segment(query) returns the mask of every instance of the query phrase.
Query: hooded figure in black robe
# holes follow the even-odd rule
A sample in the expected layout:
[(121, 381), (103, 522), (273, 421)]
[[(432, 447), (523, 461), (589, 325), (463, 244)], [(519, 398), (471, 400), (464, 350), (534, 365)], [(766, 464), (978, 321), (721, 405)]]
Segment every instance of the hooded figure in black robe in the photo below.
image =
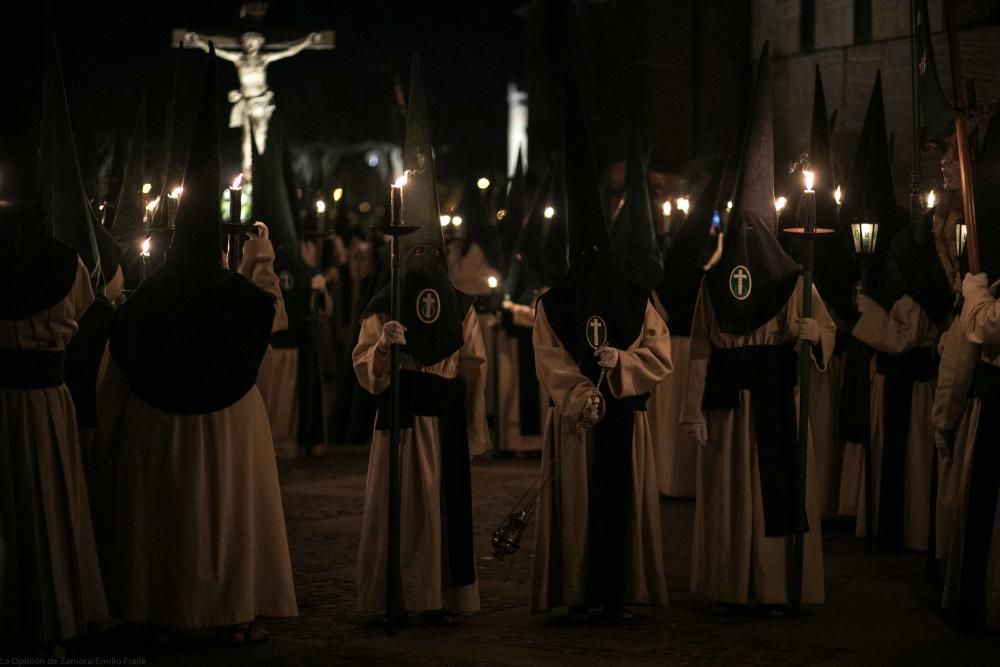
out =
[[(810, 603), (823, 602), (822, 542), (811, 441), (807, 445), (805, 491), (799, 483), (797, 394), (800, 340), (810, 341), (810, 362), (823, 372), (833, 348), (835, 328), (816, 289), (812, 288), (812, 315), (803, 315), (803, 283), (800, 266), (784, 252), (775, 236), (777, 221), (773, 190), (773, 113), (767, 44), (760, 59), (741, 155), (733, 205), (719, 261), (706, 272), (693, 318), (687, 388), (681, 418), (686, 430), (702, 447), (698, 466), (691, 588), (724, 603), (782, 604), (788, 601), (787, 536), (805, 532), (802, 601)], [(800, 493), (807, 499), (805, 509), (799, 506)]]
[[(326, 422), (327, 406), (325, 400), (319, 353), (321, 331), (319, 320), (328, 310), (328, 295), (325, 288), (316, 289), (312, 282), (321, 273), (303, 259), (285, 177), (283, 136), (280, 126), (272, 122), (269, 149), (261, 156), (252, 145), (254, 161), (252, 219), (267, 224), (275, 250), (275, 270), (278, 275), (289, 323), (288, 329), (272, 334), (271, 344), (277, 352), (274, 356), (276, 384), (269, 408), (277, 440), (290, 436), (299, 447), (307, 449), (327, 443)], [(291, 424), (276, 423), (290, 414)], [(277, 366), (293, 363), (294, 368)]]
[(554, 403), (546, 423), (542, 474), (556, 474), (556, 480), (545, 489), (540, 503), (531, 601), (535, 611), (565, 605), (575, 614), (586, 614), (588, 608), (598, 607), (613, 620), (629, 620), (635, 616), (624, 604), (664, 604), (666, 600), (658, 531), (649, 522), (658, 523), (658, 499), (650, 433), (645, 412), (649, 391), (671, 371), (669, 333), (650, 303), (650, 290), (629, 280), (616, 262), (598, 186), (587, 125), (577, 90), (571, 83), (566, 90), (565, 146), (567, 215), (570, 253), (568, 273), (539, 299), (534, 335), (537, 374)]
[(472, 612), (480, 609), (473, 543), (470, 458), (490, 448), (485, 416), (486, 351), (472, 297), (459, 292), (451, 283), (441, 228), (428, 115), (418, 59), (413, 58), (403, 165), (408, 179), (402, 190), (401, 223), (417, 227), (412, 233), (396, 238), (400, 272), (399, 321), (391, 319), (392, 295), (388, 286), (376, 293), (362, 317), (361, 330), (353, 355), (354, 370), (362, 387), (377, 397), (378, 409), (371, 449), (357, 575), (360, 610), (382, 612), (386, 602), (388, 487), (391, 416), (391, 344), (399, 345), (400, 505), (400, 568), (402, 605), (406, 610), (425, 611), (429, 623), (456, 624), (456, 612)]
[[(944, 269), (938, 257), (928, 217), (902, 228), (903, 218), (896, 207), (882, 107), (881, 79), (878, 75), (869, 111), (871, 119), (867, 159), (863, 167), (864, 184), (859, 183), (853, 172), (848, 188), (865, 188), (866, 206), (879, 222), (878, 243), (858, 298), (859, 317), (852, 330), (852, 335), (875, 351), (874, 404), (870, 407), (873, 422), (881, 428), (870, 434), (874, 493), (874, 526), (858, 526), (862, 531), (874, 531), (879, 543), (888, 548), (927, 549), (930, 525), (937, 520), (930, 508), (931, 478), (937, 470), (930, 411), (938, 367), (936, 340), (946, 326), (954, 300)], [(857, 386), (850, 374), (845, 382), (845, 391), (853, 391)], [(864, 415), (864, 405), (850, 406)], [(859, 434), (846, 434), (851, 441)]]
[[(959, 626), (968, 629), (989, 628), (994, 631), (1000, 626), (1000, 584), (995, 573), (995, 564), (1000, 553), (1000, 532), (996, 528), (997, 507), (1000, 496), (1000, 379), (1000, 359), (997, 354), (1000, 336), (996, 323), (998, 310), (995, 285), (1000, 278), (1000, 226), (995, 224), (1000, 216), (1000, 115), (994, 110), (976, 167), (975, 204), (981, 273), (965, 275), (960, 325), (965, 339), (958, 344), (971, 343), (974, 368), (961, 369), (955, 374), (966, 376), (972, 399), (965, 409), (962, 421), (969, 426), (964, 452), (956, 442), (954, 458), (961, 471), (955, 529), (952, 534), (943, 605)], [(942, 377), (949, 354), (946, 348), (942, 361)]]
[(210, 46), (210, 55), (194, 54), (202, 69), (200, 94), (174, 234), (164, 261), (118, 309), (98, 383), (99, 443), (112, 489), (110, 562), (108, 588), (114, 615), (124, 621), (178, 627), (227, 626), (235, 641), (260, 641), (261, 633), (252, 626), (256, 616), (291, 616), (297, 613), (272, 441), (265, 406), (256, 383), (277, 313), (276, 298), (244, 276), (223, 267), (220, 218), (221, 180), (218, 144), (218, 105), (215, 57)]

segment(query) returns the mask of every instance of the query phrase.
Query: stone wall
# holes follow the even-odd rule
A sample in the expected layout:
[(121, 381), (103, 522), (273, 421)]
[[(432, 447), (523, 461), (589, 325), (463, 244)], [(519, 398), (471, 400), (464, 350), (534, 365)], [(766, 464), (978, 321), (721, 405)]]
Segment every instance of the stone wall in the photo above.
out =
[[(835, 156), (840, 166), (839, 182), (845, 181), (877, 71), (882, 71), (887, 127), (895, 143), (893, 167), (898, 199), (904, 205), (908, 198), (912, 151), (911, 79), (908, 0), (872, 0), (872, 42), (853, 45), (854, 7), (853, 0), (816, 0), (815, 51), (799, 53), (800, 0), (753, 0), (753, 59), (757, 56), (765, 38), (771, 40), (772, 67), (775, 101), (775, 158), (779, 169), (808, 148), (814, 69), (818, 64), (823, 76), (828, 112), (838, 112), (833, 139)], [(975, 80), (979, 104), (1000, 100), (1000, 24), (995, 24), (995, 10), (989, 0), (968, 0), (957, 5), (957, 24), (966, 27), (959, 32), (964, 78)], [(951, 75), (941, 0), (928, 0), (935, 55), (945, 94), (951, 97)], [(921, 190), (926, 190), (939, 180), (938, 155), (924, 152), (921, 161)], [(779, 180), (778, 191), (795, 187)]]

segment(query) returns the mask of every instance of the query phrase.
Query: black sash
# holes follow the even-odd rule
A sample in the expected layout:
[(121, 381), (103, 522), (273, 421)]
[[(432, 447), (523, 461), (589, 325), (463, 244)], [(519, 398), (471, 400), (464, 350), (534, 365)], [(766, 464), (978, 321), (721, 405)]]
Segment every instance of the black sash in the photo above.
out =
[(846, 342), (845, 359), (840, 403), (839, 428), (843, 440), (860, 444), (867, 448), (870, 444), (871, 428), (871, 404), (870, 406), (872, 348), (861, 341), (852, 337)]
[[(449, 584), (453, 587), (468, 585), (476, 581), (473, 547), (473, 531), (468, 436), (464, 381), (459, 378), (451, 379), (419, 371), (401, 370), (399, 428), (412, 428), (415, 416), (437, 416), (441, 455), (441, 498)], [(380, 394), (376, 425), (376, 430), (388, 430), (391, 392), (387, 390)]]
[(901, 355), (877, 354), (876, 359), (877, 372), (884, 377), (884, 421), (877, 535), (880, 544), (889, 548), (898, 548), (900, 544), (902, 525), (907, 438), (910, 425), (913, 385), (929, 381), (937, 375), (938, 362), (932, 347), (922, 347)]
[(116, 307), (105, 298), (98, 298), (87, 310), (79, 320), (79, 329), (66, 346), (65, 371), (65, 382), (71, 394), (76, 409), (77, 425), (81, 428), (96, 428), (97, 424), (96, 392), (98, 371), (112, 328)]
[(605, 416), (591, 431), (588, 473), (589, 573), (588, 597), (591, 603), (611, 608), (624, 603), (625, 571), (628, 531), (628, 521), (633, 484), (632, 469), (632, 455), (635, 411), (645, 411), (649, 394), (619, 399), (613, 397), (606, 383), (600, 389), (606, 408)]
[(57, 387), (63, 384), (64, 350), (0, 350), (0, 389), (20, 389), (27, 390)]
[(972, 394), (980, 400), (981, 408), (971, 465), (968, 500), (961, 568), (960, 591), (957, 613), (959, 623), (965, 626), (981, 626), (984, 620), (986, 587), (986, 574), (1000, 483), (1000, 368), (981, 362), (977, 364)]
[(750, 390), (761, 486), (765, 536), (778, 537), (809, 531), (805, 513), (799, 514), (796, 507), (799, 493), (796, 469), (797, 425), (794, 389), (797, 383), (797, 355), (793, 344), (778, 346), (757, 345), (740, 348), (713, 348), (708, 367), (702, 407), (705, 411), (718, 409), (741, 410), (741, 390)]

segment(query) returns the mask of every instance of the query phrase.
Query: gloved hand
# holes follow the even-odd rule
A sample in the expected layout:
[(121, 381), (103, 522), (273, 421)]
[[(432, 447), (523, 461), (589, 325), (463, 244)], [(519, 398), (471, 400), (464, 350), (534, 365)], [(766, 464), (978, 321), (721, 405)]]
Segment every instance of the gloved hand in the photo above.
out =
[(963, 281), (962, 288), (962, 292), (963, 296), (966, 300), (970, 300), (974, 296), (980, 294), (988, 288), (988, 279), (987, 274), (982, 272), (977, 274), (967, 273)]
[(584, 430), (588, 430), (594, 427), (602, 418), (601, 411), (601, 403), (602, 399), (600, 395), (590, 397), (581, 412), (578, 422), (578, 427)]
[(938, 453), (943, 461), (950, 461), (952, 454), (952, 445), (953, 433), (935, 430), (934, 437), (935, 445)]
[[(256, 238), (269, 239), (269, 230), (266, 224), (262, 222), (258, 221), (253, 223), (253, 227), (257, 230)], [(250, 234), (251, 238), (254, 238), (253, 234)]]
[(392, 320), (384, 323), (377, 346), (379, 351), (383, 353), (388, 352), (392, 344), (406, 345), (405, 333), (406, 329), (400, 322)]
[(599, 357), (598, 364), (602, 367), (612, 369), (618, 366), (620, 359), (620, 352), (618, 349), (604, 346), (595, 350), (594, 355), (595, 356)]
[(686, 435), (693, 440), (700, 446), (705, 447), (708, 443), (707, 423), (689, 423), (687, 424), (683, 424), (682, 427)]
[(818, 323), (814, 318), (801, 317), (796, 320), (792, 327), (792, 330), (795, 337), (809, 342), (813, 344), (818, 344), (820, 337)]

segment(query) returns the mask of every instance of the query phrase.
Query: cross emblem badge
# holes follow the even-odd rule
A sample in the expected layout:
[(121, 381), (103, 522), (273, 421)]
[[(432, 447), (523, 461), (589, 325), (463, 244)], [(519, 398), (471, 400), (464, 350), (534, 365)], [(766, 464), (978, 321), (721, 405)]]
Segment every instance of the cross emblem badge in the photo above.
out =
[(286, 292), (291, 291), (295, 285), (294, 275), (287, 269), (281, 271), (279, 275), (279, 281), (281, 289)]
[(729, 289), (734, 298), (741, 301), (747, 299), (751, 293), (752, 283), (752, 279), (749, 269), (743, 265), (737, 265), (731, 272), (729, 278)]
[(437, 291), (433, 289), (428, 288), (421, 291), (418, 296), (416, 302), (416, 310), (418, 318), (422, 323), (429, 324), (436, 322), (440, 315), (441, 311), (441, 306), (440, 297)]
[(596, 315), (589, 318), (586, 327), (586, 338), (590, 346), (595, 349), (604, 346), (607, 340), (607, 329), (606, 324), (602, 318)]

